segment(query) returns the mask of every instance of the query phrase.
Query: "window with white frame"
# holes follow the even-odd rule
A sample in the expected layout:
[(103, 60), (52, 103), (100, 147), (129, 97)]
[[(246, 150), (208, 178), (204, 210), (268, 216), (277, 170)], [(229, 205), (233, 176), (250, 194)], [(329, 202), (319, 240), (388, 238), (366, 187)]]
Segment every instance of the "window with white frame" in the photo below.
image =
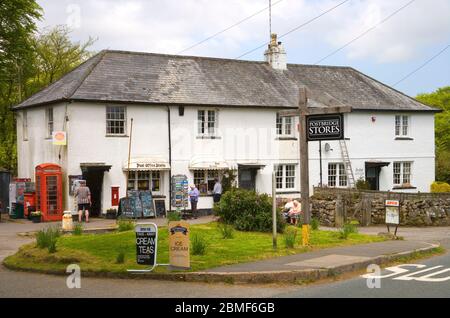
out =
[(52, 136), (52, 134), (54, 129), (54, 125), (53, 108), (51, 107), (47, 108), (46, 109), (46, 116), (47, 134), (47, 138), (53, 137)]
[(275, 177), (276, 189), (279, 190), (293, 190), (295, 187), (296, 173), (295, 164), (285, 164), (283, 165), (277, 165), (274, 167), (275, 171)]
[(329, 163), (328, 166), (328, 186), (333, 187), (346, 187), (347, 185), (347, 177), (345, 172), (345, 168), (344, 164), (340, 163)]
[(215, 110), (198, 110), (198, 116), (197, 120), (198, 126), (198, 134), (201, 136), (216, 136), (218, 123), (218, 112)]
[(139, 190), (141, 191), (150, 190), (153, 192), (161, 192), (161, 176), (160, 171), (130, 171), (128, 178), (128, 185), (127, 190)]
[(106, 135), (125, 135), (126, 129), (126, 106), (106, 106)]
[(409, 116), (405, 115), (396, 115), (395, 118), (395, 136), (401, 137), (402, 136), (408, 136), (409, 132)]
[(23, 128), (23, 140), (26, 141), (28, 140), (28, 121), (27, 112), (25, 109), (23, 112), (22, 124)]
[(201, 194), (212, 194), (214, 187), (216, 178), (219, 179), (219, 170), (195, 170), (194, 173), (194, 183)]
[(398, 186), (407, 185), (411, 185), (411, 169), (412, 163), (410, 162), (394, 162), (393, 165), (393, 181), (394, 185)]
[(293, 136), (294, 133), (293, 128), (293, 117), (287, 116), (280, 116), (277, 112), (276, 119), (276, 131), (278, 136)]

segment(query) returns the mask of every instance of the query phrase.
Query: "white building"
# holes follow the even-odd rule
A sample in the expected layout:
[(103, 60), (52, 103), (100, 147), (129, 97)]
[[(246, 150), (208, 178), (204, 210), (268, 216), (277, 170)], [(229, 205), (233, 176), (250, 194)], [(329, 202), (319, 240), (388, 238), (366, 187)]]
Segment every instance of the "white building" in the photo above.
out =
[[(126, 195), (126, 171), (130, 166), (129, 189), (151, 189), (155, 195), (165, 198), (166, 206), (170, 204), (170, 175), (184, 174), (203, 191), (198, 208), (212, 208), (212, 198), (210, 192), (214, 177), (220, 176), (226, 168), (238, 170), (238, 186), (271, 193), (271, 173), (276, 168), (277, 186), (280, 195), (299, 197), (299, 159), (297, 118), (277, 116), (280, 110), (298, 107), (298, 85), (305, 85), (313, 94), (325, 95), (353, 108), (353, 112), (344, 115), (346, 143), (354, 179), (363, 178), (369, 181), (373, 189), (401, 191), (428, 191), (435, 174), (434, 125), (435, 110), (349, 67), (320, 66), (287, 64), (284, 50), (274, 37), (266, 53), (266, 62), (247, 61), (104, 50), (56, 82), (14, 107), (17, 116), (18, 176), (34, 178), (34, 166), (47, 162), (60, 164), (64, 172), (64, 207), (69, 210), (73, 205), (73, 199), (69, 189), (71, 176), (83, 176), (90, 186), (94, 203), (94, 213), (111, 209), (111, 186), (119, 186), (120, 196)], [(351, 177), (345, 173), (340, 141), (322, 142), (322, 179), (324, 185), (342, 187), (350, 185)], [(320, 184), (319, 142), (310, 142), (310, 186)], [(51, 135), (53, 131), (67, 132), (67, 146), (53, 146)], [(131, 119), (133, 119), (131, 162), (127, 163)]]

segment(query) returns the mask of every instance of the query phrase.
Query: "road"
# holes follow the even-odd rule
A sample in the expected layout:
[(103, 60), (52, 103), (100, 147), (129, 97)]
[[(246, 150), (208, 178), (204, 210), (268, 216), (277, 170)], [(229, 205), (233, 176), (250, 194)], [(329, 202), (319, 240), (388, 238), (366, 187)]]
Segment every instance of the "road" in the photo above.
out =
[[(395, 298), (402, 297), (423, 298), (432, 297), (437, 298), (450, 298), (450, 252), (445, 254), (421, 261), (414, 261), (413, 264), (419, 266), (397, 266), (391, 271), (385, 269), (381, 271), (381, 276), (391, 276), (380, 279), (379, 288), (369, 288), (367, 282), (372, 287), (377, 287), (373, 279), (359, 276), (346, 280), (323, 284), (314, 285), (288, 292), (275, 295), (273, 297), (320, 298), (324, 297), (331, 298)], [(450, 242), (443, 242), (443, 246), (450, 249)], [(402, 274), (395, 271), (406, 270)], [(436, 276), (430, 276), (435, 272)], [(437, 281), (440, 279), (445, 281)]]
[[(73, 298), (78, 297), (173, 297), (177, 298), (188, 297), (212, 297), (216, 298), (257, 297), (267, 298), (272, 297), (450, 297), (450, 280), (439, 282), (430, 281), (436, 278), (450, 276), (450, 253), (429, 259), (415, 262), (420, 267), (400, 267), (395, 269), (406, 271), (380, 280), (380, 288), (367, 288), (367, 278), (354, 276), (344, 280), (300, 286), (292, 285), (240, 285), (195, 283), (142, 280), (89, 278), (81, 276), (81, 288), (68, 288), (66, 282), (67, 277), (31, 273), (15, 272), (0, 266), (0, 297), (20, 297), (24, 298), (51, 297)], [(5, 256), (12, 253), (22, 244), (29, 242), (29, 238), (17, 237), (11, 226), (2, 226), (0, 233), (0, 261)], [(449, 228), (411, 229), (404, 231), (406, 239), (422, 238), (427, 235), (434, 241), (440, 241), (443, 246), (450, 250)], [(426, 278), (426, 275), (449, 269), (438, 276)], [(411, 272), (430, 270), (411, 276), (405, 276)], [(382, 275), (393, 274), (388, 270), (382, 270)]]

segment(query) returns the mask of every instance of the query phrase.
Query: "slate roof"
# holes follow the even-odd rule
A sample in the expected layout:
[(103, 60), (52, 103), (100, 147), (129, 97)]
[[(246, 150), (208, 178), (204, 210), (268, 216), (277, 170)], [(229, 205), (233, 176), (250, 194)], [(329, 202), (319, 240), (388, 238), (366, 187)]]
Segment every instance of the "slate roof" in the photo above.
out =
[(286, 71), (275, 70), (265, 62), (185, 56), (106, 50), (94, 56), (60, 79), (13, 108), (17, 109), (67, 100), (86, 101), (101, 101), (154, 104), (239, 106), (272, 107), (286, 108), (298, 105), (298, 85), (305, 85), (313, 92), (330, 95), (344, 105), (350, 106), (357, 110), (438, 111), (349, 67), (288, 64)]

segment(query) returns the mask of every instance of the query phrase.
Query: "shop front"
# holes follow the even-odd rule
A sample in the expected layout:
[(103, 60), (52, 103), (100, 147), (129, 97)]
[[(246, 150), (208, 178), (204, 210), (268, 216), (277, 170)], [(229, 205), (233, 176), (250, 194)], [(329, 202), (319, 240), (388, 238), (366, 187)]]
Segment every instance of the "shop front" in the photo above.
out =
[(131, 158), (129, 163), (128, 161), (123, 164), (123, 170), (125, 174), (128, 174), (128, 178), (127, 191), (151, 191), (158, 217), (166, 213), (166, 202), (169, 196), (168, 192), (170, 176), (169, 177), (170, 165), (168, 161), (161, 157), (140, 157), (138, 158)]
[(201, 210), (210, 210), (213, 206), (213, 191), (215, 183), (215, 179), (221, 180), (225, 171), (229, 169), (229, 165), (221, 158), (213, 156), (198, 156), (193, 158), (192, 158), (189, 164), (189, 169), (192, 173), (194, 183), (200, 193), (200, 197), (198, 207)]

